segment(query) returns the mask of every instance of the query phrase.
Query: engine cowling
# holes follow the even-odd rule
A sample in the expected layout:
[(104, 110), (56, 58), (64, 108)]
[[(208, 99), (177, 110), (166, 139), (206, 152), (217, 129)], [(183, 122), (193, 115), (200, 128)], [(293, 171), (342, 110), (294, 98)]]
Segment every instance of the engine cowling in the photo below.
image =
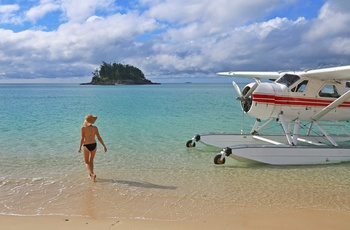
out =
[[(242, 91), (242, 97), (241, 104), (243, 111), (250, 116), (256, 118), (263, 120), (269, 119), (271, 117), (277, 117), (281, 110), (280, 106), (276, 106), (275, 103), (276, 96), (282, 95), (282, 90), (279, 84), (266, 83), (262, 83), (254, 85), (258, 83), (251, 83), (246, 85)], [(252, 91), (253, 87), (257, 88)], [(251, 95), (246, 95), (249, 94)]]

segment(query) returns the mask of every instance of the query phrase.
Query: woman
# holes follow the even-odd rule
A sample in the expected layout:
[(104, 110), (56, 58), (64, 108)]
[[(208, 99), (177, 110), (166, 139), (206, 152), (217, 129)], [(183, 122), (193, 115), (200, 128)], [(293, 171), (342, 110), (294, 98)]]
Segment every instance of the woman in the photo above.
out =
[(97, 127), (93, 125), (97, 118), (97, 116), (93, 116), (89, 113), (85, 118), (84, 124), (81, 128), (81, 137), (80, 146), (77, 152), (81, 152), (82, 147), (84, 144), (84, 155), (85, 165), (89, 173), (91, 180), (92, 178), (95, 183), (96, 179), (96, 175), (94, 172), (94, 165), (93, 161), (96, 153), (97, 148), (97, 144), (95, 139), (95, 135), (99, 141), (103, 146), (104, 147), (104, 151), (107, 152), (107, 149), (100, 135)]

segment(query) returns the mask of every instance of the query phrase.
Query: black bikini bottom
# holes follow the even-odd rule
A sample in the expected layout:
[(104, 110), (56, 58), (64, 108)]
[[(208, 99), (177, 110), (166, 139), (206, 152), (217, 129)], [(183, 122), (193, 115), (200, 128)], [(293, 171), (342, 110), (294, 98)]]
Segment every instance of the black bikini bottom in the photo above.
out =
[(96, 143), (92, 143), (90, 144), (85, 144), (84, 146), (90, 151), (96, 150), (95, 149), (97, 145)]

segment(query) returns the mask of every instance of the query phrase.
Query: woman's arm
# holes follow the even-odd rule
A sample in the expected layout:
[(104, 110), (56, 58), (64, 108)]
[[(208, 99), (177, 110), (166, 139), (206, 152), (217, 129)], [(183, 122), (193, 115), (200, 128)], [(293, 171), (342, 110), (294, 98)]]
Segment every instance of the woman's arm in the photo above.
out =
[(83, 127), (81, 127), (81, 138), (79, 147), (78, 152), (80, 153), (82, 148), (83, 142), (84, 144), (84, 138)]
[(107, 152), (107, 148), (105, 144), (104, 143), (104, 142), (101, 137), (99, 133), (97, 126), (96, 129), (96, 134), (97, 138), (101, 144), (102, 144), (104, 148), (104, 152)]

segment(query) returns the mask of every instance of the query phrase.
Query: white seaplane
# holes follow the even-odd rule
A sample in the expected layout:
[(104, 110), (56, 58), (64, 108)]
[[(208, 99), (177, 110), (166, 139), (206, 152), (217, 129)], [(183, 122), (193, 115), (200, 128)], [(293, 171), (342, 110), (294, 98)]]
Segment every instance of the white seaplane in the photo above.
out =
[[(241, 77), (254, 79), (256, 81), (246, 85), (241, 91), (236, 83), (232, 82), (234, 87), (238, 94), (237, 100), (239, 100), (244, 113), (257, 120), (248, 134), (241, 133), (233, 134), (218, 133), (198, 134), (186, 143), (186, 147), (195, 147), (196, 141), (209, 145), (224, 148), (214, 159), (215, 164), (225, 164), (225, 157), (229, 156), (239, 161), (247, 161), (260, 162), (275, 165), (300, 165), (337, 163), (350, 161), (350, 133), (345, 129), (350, 117), (350, 66), (337, 67), (295, 72), (221, 72), (216, 74), (223, 76)], [(266, 135), (262, 133), (268, 126), (276, 121), (281, 128), (281, 135)], [(262, 82), (263, 78), (275, 81), (273, 82)], [(335, 135), (329, 133), (329, 129), (336, 130)], [(306, 125), (307, 129), (302, 130)]]

